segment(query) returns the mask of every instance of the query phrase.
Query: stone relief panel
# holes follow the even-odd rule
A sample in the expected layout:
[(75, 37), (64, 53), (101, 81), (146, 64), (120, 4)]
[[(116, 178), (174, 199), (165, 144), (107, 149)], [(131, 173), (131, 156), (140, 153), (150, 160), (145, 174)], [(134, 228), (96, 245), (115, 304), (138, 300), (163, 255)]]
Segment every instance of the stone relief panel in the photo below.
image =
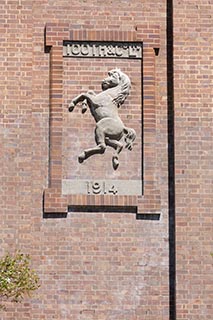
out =
[[(63, 95), (64, 99), (63, 104), (64, 119), (63, 136), (63, 166), (62, 194), (79, 194), (142, 195), (142, 91), (141, 60), (115, 58), (107, 59), (101, 58), (83, 59), (82, 57), (71, 59), (65, 57), (63, 60), (64, 67), (63, 86), (64, 90)], [(116, 97), (111, 98), (111, 102), (104, 95), (110, 89), (106, 87), (108, 82), (118, 82), (122, 79), (127, 81), (126, 88), (126, 95), (123, 101), (125, 103), (112, 102)], [(94, 105), (99, 105), (99, 109), (101, 104), (111, 104), (111, 110), (108, 109), (94, 112)], [(100, 141), (103, 136), (100, 132), (99, 122), (101, 122), (101, 128), (103, 132), (109, 129), (113, 131), (111, 137), (106, 134), (104, 140)], [(102, 115), (103, 111), (107, 113), (107, 124), (103, 115)], [(127, 136), (129, 131), (123, 128), (130, 128), (129, 139)], [(102, 100), (97, 103), (95, 97)], [(117, 90), (115, 85), (113, 91)], [(131, 91), (130, 88), (130, 79), (131, 81)], [(133, 150), (129, 152), (128, 148)], [(121, 133), (123, 136), (121, 140)]]
[(108, 71), (108, 75), (102, 82), (102, 91), (96, 94), (94, 91), (88, 91), (79, 95), (71, 100), (67, 111), (72, 112), (77, 104), (81, 103), (82, 114), (86, 112), (88, 108), (96, 123), (95, 128), (95, 136), (96, 146), (84, 150), (78, 157), (79, 163), (83, 163), (88, 158), (96, 154), (101, 154), (105, 153), (107, 145), (111, 147), (115, 150), (112, 159), (113, 170), (116, 170), (119, 165), (119, 154), (124, 147), (132, 151), (133, 143), (136, 137), (136, 133), (134, 129), (125, 126), (118, 114), (118, 110), (125, 101), (129, 94), (131, 83), (129, 77), (118, 68)]

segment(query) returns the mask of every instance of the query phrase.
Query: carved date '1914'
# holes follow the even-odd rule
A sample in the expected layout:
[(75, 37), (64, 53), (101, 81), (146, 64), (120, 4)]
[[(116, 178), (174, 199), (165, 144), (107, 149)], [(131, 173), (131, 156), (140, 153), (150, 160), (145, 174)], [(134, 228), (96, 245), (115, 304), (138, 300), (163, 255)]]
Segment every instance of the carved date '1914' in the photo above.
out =
[(107, 183), (103, 182), (99, 183), (100, 182), (91, 182), (87, 181), (86, 183), (87, 187), (87, 194), (109, 194), (116, 195), (118, 192), (117, 188), (113, 185), (110, 186), (110, 187), (105, 184)]

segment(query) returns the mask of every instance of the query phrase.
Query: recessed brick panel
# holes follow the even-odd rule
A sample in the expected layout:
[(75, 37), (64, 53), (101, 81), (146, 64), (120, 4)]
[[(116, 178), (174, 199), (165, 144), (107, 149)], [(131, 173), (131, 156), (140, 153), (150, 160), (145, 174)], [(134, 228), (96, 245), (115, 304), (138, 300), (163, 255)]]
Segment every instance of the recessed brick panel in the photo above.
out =
[[(150, 213), (160, 211), (160, 196), (157, 184), (154, 180), (156, 154), (154, 146), (156, 139), (156, 126), (155, 119), (156, 115), (155, 104), (155, 51), (153, 46), (159, 45), (159, 30), (156, 26), (148, 25), (142, 25), (137, 28), (138, 32), (137, 38), (134, 32), (119, 31), (118, 34), (122, 40), (127, 41), (135, 38), (142, 42), (145, 38), (143, 59), (139, 67), (141, 85), (137, 87), (140, 91), (141, 107), (139, 118), (141, 125), (139, 129), (141, 142), (140, 145), (140, 168), (138, 158), (137, 162), (137, 171), (139, 168), (142, 181), (140, 187), (141, 191), (136, 193), (138, 196), (135, 205), (142, 213)], [(63, 110), (63, 101), (66, 100), (66, 94), (61, 84), (64, 72), (64, 61), (68, 58), (62, 56), (62, 44), (68, 35), (76, 41), (83, 40), (96, 40), (109, 41), (109, 39), (115, 40), (115, 32), (111, 31), (97, 31), (91, 32), (87, 30), (72, 32), (71, 28), (75, 26), (60, 24), (51, 24), (47, 23), (45, 30), (45, 43), (50, 51), (50, 147), (50, 164), (49, 186), (50, 190), (45, 190), (44, 201), (44, 211), (49, 212), (57, 212), (54, 203), (51, 207), (51, 202), (53, 196), (47, 200), (46, 194), (52, 194), (51, 188), (63, 189), (63, 174), (62, 164), (64, 156), (63, 144), (62, 139), (64, 127)], [(88, 195), (90, 198), (87, 202), (94, 205), (98, 205), (102, 199)], [(61, 201), (63, 204), (67, 202), (67, 209), (69, 204), (69, 198), (67, 193), (62, 195), (61, 190)], [(133, 198), (127, 195), (125, 205), (131, 205)], [(81, 194), (79, 196), (76, 205), (80, 205)], [(146, 199), (150, 193), (152, 196), (152, 201)], [(106, 59), (110, 62), (105, 61), (106, 66), (114, 60)], [(157, 36), (148, 38), (149, 33)], [(81, 85), (87, 83), (84, 77)], [(153, 116), (152, 120), (150, 123), (149, 114)], [(100, 67), (101, 63), (100, 61), (96, 64)], [(158, 195), (158, 199), (155, 198), (156, 191)], [(112, 201), (117, 204), (117, 198)], [(48, 45), (50, 37), (52, 42)], [(80, 74), (85, 76), (85, 71)], [(53, 37), (54, 29), (56, 37)], [(149, 179), (145, 179), (148, 174)], [(70, 29), (70, 33), (66, 32)], [(151, 41), (155, 38), (155, 42)], [(81, 66), (83, 63), (81, 58), (81, 60)], [(151, 77), (146, 76), (151, 74)], [(136, 113), (135, 118), (138, 117)]]

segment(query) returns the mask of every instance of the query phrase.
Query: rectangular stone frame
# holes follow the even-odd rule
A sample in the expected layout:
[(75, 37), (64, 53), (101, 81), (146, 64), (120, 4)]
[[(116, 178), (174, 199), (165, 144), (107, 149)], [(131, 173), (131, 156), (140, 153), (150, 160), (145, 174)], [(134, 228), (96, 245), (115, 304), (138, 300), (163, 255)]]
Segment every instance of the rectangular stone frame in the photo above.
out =
[[(44, 213), (68, 213), (68, 206), (84, 207), (88, 206), (93, 207), (97, 206), (128, 207), (135, 207), (138, 214), (148, 214), (159, 213), (161, 209), (160, 193), (155, 180), (156, 160), (156, 136), (155, 91), (155, 56), (159, 49), (160, 42), (159, 27), (158, 25), (145, 24), (137, 26), (134, 31), (106, 30), (74, 30), (70, 28), (69, 24), (61, 23), (47, 23), (45, 29), (45, 51), (50, 53), (50, 116), (49, 139), (50, 143), (49, 164), (49, 187), (44, 192)], [(141, 72), (143, 88), (143, 95), (142, 99), (143, 111), (143, 147), (142, 145), (143, 155), (142, 160), (145, 164), (143, 172), (143, 195), (139, 196), (105, 195), (62, 195), (62, 156), (63, 104), (63, 40), (78, 41), (104, 41), (143, 42), (143, 64)]]

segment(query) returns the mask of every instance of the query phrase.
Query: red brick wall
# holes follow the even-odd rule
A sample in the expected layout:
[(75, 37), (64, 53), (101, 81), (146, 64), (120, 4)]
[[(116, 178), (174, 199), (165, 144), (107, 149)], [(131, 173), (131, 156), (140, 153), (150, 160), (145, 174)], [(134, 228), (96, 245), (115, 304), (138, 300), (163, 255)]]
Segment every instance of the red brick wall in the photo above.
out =
[(213, 258), (211, 254), (213, 248), (212, 199), (213, 188), (212, 184), (213, 176), (212, 165), (213, 151), (212, 100), (213, 96), (212, 91), (213, 70), (212, 65), (212, 37), (213, 25), (212, 21), (213, 7), (212, 1), (176, 1), (174, 7), (174, 60), (175, 82), (175, 113), (176, 175), (177, 253), (177, 319), (212, 319), (213, 309), (213, 281), (212, 270)]
[[(133, 320), (140, 319), (168, 319), (168, 258), (167, 203), (166, 88), (166, 53), (165, 25), (166, 7), (163, 1), (116, 1), (112, 2), (94, 1), (11, 1), (1, 4), (1, 17), (2, 23), (0, 45), (0, 63), (1, 77), (0, 81), (1, 109), (1, 179), (1, 255), (8, 250), (20, 249), (24, 252), (31, 254), (34, 267), (41, 277), (41, 287), (32, 299), (26, 299), (23, 305), (8, 305), (8, 311), (1, 314), (1, 318), (6, 320), (73, 319), (97, 320), (108, 319)], [(156, 195), (151, 193), (158, 188), (158, 206), (161, 216), (159, 221), (137, 220), (133, 213), (87, 213), (83, 212), (69, 213), (67, 218), (43, 219), (43, 191), (49, 187), (49, 157), (50, 77), (51, 54), (44, 53), (44, 28), (47, 23), (68, 23), (74, 32), (85, 29), (91, 30), (91, 37), (94, 30), (119, 30), (136, 32), (136, 26), (152, 24), (160, 26), (160, 53), (158, 57), (151, 56), (144, 74), (152, 72), (154, 77), (146, 80), (146, 90), (153, 94), (153, 86), (151, 82), (156, 81), (154, 101), (146, 104), (145, 115), (147, 125), (144, 129), (144, 141), (147, 155), (144, 159), (146, 194), (147, 199), (153, 199)], [(142, 210), (155, 212), (156, 208), (152, 201), (147, 200)], [(148, 124), (156, 128), (156, 132), (149, 130)], [(65, 139), (63, 143), (68, 144)]]

